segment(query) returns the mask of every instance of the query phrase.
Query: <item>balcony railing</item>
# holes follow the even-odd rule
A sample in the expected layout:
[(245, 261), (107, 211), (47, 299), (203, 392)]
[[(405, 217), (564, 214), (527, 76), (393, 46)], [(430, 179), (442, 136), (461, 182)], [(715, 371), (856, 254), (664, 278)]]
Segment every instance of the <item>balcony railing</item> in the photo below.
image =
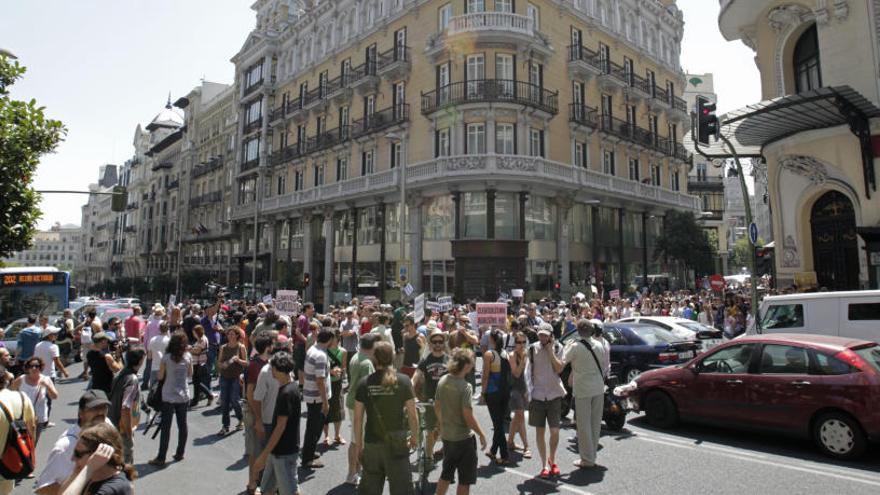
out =
[(350, 129), (348, 125), (345, 125), (339, 128), (329, 130), (308, 138), (306, 142), (306, 153), (314, 153), (329, 148), (346, 141), (350, 138)]
[(243, 97), (246, 97), (251, 94), (263, 85), (264, 79), (261, 78), (261, 79), (257, 81), (251, 85), (245, 88), (243, 92)]
[(502, 79), (480, 79), (462, 82), (456, 82), (422, 94), (421, 99), (421, 110), (423, 114), (428, 114), (451, 105), (485, 102), (494, 102), (513, 103), (525, 105), (540, 109), (555, 115), (558, 111), (558, 91), (550, 91), (540, 86), (528, 82)]
[(575, 103), (569, 104), (570, 112), (570, 122), (579, 124), (589, 126), (594, 128), (598, 126), (598, 109), (586, 105)]
[(273, 153), (271, 157), (271, 162), (273, 166), (299, 158), (305, 155), (305, 143), (295, 143)]
[(179, 184), (179, 179), (175, 179), (175, 180), (169, 182), (166, 186), (166, 190), (170, 190), (178, 188)]
[(478, 12), (452, 17), (446, 29), (447, 35), (454, 35), (462, 33), (478, 31), (496, 30), (523, 34), (531, 36), (535, 36), (535, 29), (534, 22), (530, 17), (506, 12)]
[(216, 156), (218, 157), (213, 157), (207, 161), (200, 164), (193, 168), (191, 174), (193, 178), (197, 178), (207, 174), (215, 170), (219, 169), (223, 167), (223, 156)]
[(243, 127), (243, 134), (248, 134), (260, 128), (262, 124), (262, 116), (253, 121), (248, 123), (245, 123)]
[(257, 167), (259, 164), (259, 158), (256, 158), (249, 160), (242, 163), (241, 167), (241, 171), (244, 172), (252, 169)]
[(212, 191), (190, 199), (189, 203), (191, 207), (196, 207), (204, 204), (219, 203), (222, 199), (222, 191)]
[(373, 113), (361, 119), (353, 121), (351, 127), (351, 137), (354, 139), (369, 134), (381, 131), (395, 125), (409, 121), (409, 104), (398, 104)]
[(569, 51), (569, 61), (583, 61), (597, 72), (606, 72), (603, 64), (603, 60), (599, 53), (588, 48), (582, 45), (569, 45), (568, 49)]

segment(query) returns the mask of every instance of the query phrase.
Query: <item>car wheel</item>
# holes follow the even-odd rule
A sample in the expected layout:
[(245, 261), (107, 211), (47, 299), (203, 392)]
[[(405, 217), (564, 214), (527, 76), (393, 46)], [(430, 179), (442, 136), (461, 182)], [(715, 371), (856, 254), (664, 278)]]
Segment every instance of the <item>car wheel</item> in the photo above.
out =
[(654, 391), (647, 394), (644, 405), (647, 421), (653, 426), (659, 428), (673, 428), (678, 422), (678, 413), (676, 405), (673, 401), (666, 393), (659, 391)]
[(851, 417), (842, 413), (833, 412), (821, 415), (814, 423), (814, 439), (822, 451), (827, 455), (840, 459), (853, 459), (862, 455), (867, 448), (867, 439), (860, 425)]
[(639, 369), (634, 367), (627, 367), (622, 370), (620, 377), (624, 384), (628, 384), (637, 378), (643, 372)]

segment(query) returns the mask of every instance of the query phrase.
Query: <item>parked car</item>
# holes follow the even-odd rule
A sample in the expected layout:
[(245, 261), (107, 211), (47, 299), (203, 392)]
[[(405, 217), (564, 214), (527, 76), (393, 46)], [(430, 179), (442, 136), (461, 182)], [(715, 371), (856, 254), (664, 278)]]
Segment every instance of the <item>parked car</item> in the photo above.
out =
[(19, 332), (28, 326), (28, 322), (26, 318), (22, 318), (15, 320), (5, 327), (2, 340), (5, 347), (9, 350), (10, 354), (15, 355), (17, 351), (17, 341)]
[(659, 326), (669, 331), (679, 339), (696, 341), (700, 343), (702, 351), (706, 351), (714, 347), (723, 342), (723, 332), (714, 328), (706, 326), (698, 322), (684, 318), (665, 316), (639, 316), (624, 318), (616, 321), (624, 323), (642, 323)]
[(745, 336), (721, 345), (683, 365), (646, 372), (636, 379), (636, 389), (629, 394), (636, 404), (634, 409), (645, 411), (648, 422), (656, 427), (670, 428), (681, 420), (704, 422), (723, 426), (771, 431), (811, 438), (826, 455), (843, 459), (856, 458), (862, 454), (870, 441), (880, 441), (880, 364), (880, 345), (865, 340), (808, 334), (774, 334), (758, 336)]
[[(669, 332), (657, 326), (637, 323), (610, 323), (604, 325), (604, 335), (611, 345), (611, 374), (616, 375), (621, 383), (628, 383), (647, 370), (685, 362), (694, 357), (699, 350), (699, 344), (693, 341), (682, 341)], [(577, 338), (577, 332), (571, 332), (562, 337), (561, 343), (566, 344), (569, 340)]]
[(759, 307), (759, 326), (750, 328), (747, 333), (802, 333), (828, 335), (862, 339), (880, 343), (880, 290), (866, 290), (864, 291), (846, 291), (794, 294), (764, 297)]

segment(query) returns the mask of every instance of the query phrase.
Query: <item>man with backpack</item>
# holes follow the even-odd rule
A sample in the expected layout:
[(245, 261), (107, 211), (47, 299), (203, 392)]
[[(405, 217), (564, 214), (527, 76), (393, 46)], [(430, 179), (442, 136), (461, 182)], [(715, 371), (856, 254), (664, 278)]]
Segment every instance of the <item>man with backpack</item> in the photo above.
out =
[(15, 487), (15, 480), (21, 480), (31, 474), (34, 468), (36, 421), (33, 406), (23, 393), (6, 389), (13, 376), (0, 364), (0, 449), (0, 495), (10, 494)]
[(605, 354), (600, 344), (592, 338), (595, 330), (593, 322), (582, 318), (577, 324), (578, 338), (571, 341), (564, 351), (564, 364), (571, 364), (571, 372), (576, 415), (578, 450), (581, 458), (573, 462), (576, 467), (586, 468), (595, 466), (604, 402), (604, 383), (603, 372), (605, 368)]
[(143, 348), (137, 347), (126, 350), (125, 359), (126, 365), (114, 378), (111, 385), (111, 392), (110, 397), (111, 405), (108, 416), (112, 423), (116, 426), (120, 433), (124, 450), (123, 457), (126, 464), (133, 464), (134, 431), (139, 422), (140, 414), (140, 392), (137, 374), (144, 360), (146, 354)]
[[(558, 447), (562, 399), (565, 395), (565, 390), (559, 374), (563, 369), (561, 345), (554, 341), (551, 326), (546, 323), (541, 323), (538, 328), (538, 341), (530, 346), (527, 379), (531, 384), (531, 400), (529, 406), (529, 426), (536, 428), (536, 442), (543, 466), (538, 477), (545, 479), (561, 474), (556, 461), (556, 452)], [(545, 431), (548, 426), (550, 430), (549, 453), (545, 441)]]

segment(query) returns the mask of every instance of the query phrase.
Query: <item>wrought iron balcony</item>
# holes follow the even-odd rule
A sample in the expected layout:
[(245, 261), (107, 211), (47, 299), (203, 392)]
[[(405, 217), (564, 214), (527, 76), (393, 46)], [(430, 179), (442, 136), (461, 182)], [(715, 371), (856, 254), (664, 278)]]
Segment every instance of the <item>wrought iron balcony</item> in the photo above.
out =
[(351, 127), (351, 135), (352, 139), (356, 139), (362, 136), (381, 131), (393, 126), (407, 122), (409, 119), (409, 104), (399, 104), (375, 112), (360, 119), (353, 121)]
[(328, 130), (309, 138), (306, 142), (306, 154), (314, 153), (329, 148), (346, 141), (350, 138), (350, 129), (348, 124), (339, 128)]
[(273, 153), (271, 157), (271, 163), (273, 166), (288, 162), (305, 156), (305, 143), (295, 143)]
[(253, 121), (243, 125), (243, 133), (245, 135), (260, 129), (262, 125), (262, 116)]
[(570, 112), (569, 122), (594, 128), (599, 126), (598, 109), (586, 105), (575, 103), (569, 104)]
[(468, 81), (452, 83), (421, 95), (421, 110), (423, 114), (430, 114), (449, 106), (473, 103), (511, 103), (524, 105), (539, 109), (551, 114), (556, 114), (558, 110), (558, 91), (550, 91), (540, 86), (528, 82), (502, 79), (480, 79)]
[(175, 179), (175, 180), (169, 182), (166, 186), (166, 190), (170, 190), (178, 188), (179, 184), (179, 179)]
[(259, 164), (259, 158), (255, 158), (250, 160), (249, 160), (242, 163), (241, 168), (241, 172), (243, 172), (256, 168)]
[(211, 158), (207, 161), (200, 164), (194, 167), (191, 173), (193, 178), (197, 178), (219, 169), (223, 167), (223, 156), (217, 156)]
[(391, 79), (396, 79), (401, 77), (410, 71), (411, 65), (410, 48), (402, 45), (397, 45), (378, 55), (378, 66), (377, 70), (379, 75), (387, 77)]
[(254, 92), (262, 86), (265, 80), (261, 78), (261, 79), (257, 81), (251, 85), (245, 88), (243, 92), (242, 97), (246, 97), (253, 93)]

